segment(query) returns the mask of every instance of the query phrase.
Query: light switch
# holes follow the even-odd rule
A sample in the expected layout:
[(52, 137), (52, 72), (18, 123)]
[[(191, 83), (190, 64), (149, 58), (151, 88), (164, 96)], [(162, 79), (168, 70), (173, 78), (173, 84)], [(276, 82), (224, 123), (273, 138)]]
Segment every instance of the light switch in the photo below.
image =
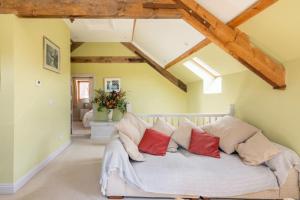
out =
[(35, 85), (39, 87), (40, 85), (41, 87), (41, 81), (40, 80), (36, 80), (35, 83)]

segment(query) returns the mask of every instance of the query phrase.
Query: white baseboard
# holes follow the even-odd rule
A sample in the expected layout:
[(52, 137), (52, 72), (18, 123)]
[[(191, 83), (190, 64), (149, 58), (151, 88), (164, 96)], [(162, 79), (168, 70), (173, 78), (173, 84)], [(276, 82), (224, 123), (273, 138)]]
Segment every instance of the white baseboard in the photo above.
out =
[(28, 172), (18, 180), (14, 183), (8, 184), (1, 184), (0, 182), (0, 195), (3, 194), (12, 194), (16, 192), (22, 187), (34, 176), (44, 168), (53, 160), (67, 148), (71, 143), (71, 141), (68, 141), (68, 142), (59, 147), (58, 149), (53, 152), (45, 159)]

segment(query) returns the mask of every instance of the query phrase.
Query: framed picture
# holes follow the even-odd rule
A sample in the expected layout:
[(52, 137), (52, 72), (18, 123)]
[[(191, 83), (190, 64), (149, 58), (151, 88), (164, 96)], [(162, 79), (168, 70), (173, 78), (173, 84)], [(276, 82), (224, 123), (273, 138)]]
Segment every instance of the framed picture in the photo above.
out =
[(60, 48), (46, 37), (44, 35), (43, 40), (43, 67), (46, 69), (59, 73), (60, 71)]
[(114, 91), (119, 92), (121, 88), (121, 82), (120, 78), (105, 78), (104, 81), (105, 92), (110, 92)]

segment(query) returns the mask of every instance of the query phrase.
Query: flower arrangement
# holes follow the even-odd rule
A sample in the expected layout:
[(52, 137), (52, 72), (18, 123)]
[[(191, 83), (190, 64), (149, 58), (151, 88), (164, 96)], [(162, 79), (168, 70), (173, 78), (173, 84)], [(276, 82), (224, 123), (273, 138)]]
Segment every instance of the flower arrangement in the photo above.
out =
[(93, 103), (96, 103), (98, 106), (98, 110), (100, 113), (103, 109), (104, 108), (108, 109), (108, 113), (109, 112), (113, 109), (118, 109), (123, 113), (127, 112), (126, 111), (126, 107), (127, 103), (126, 98), (126, 93), (125, 91), (121, 91), (117, 92), (116, 91), (108, 92), (106, 93), (104, 90), (100, 89), (95, 91), (97, 92), (96, 93)]

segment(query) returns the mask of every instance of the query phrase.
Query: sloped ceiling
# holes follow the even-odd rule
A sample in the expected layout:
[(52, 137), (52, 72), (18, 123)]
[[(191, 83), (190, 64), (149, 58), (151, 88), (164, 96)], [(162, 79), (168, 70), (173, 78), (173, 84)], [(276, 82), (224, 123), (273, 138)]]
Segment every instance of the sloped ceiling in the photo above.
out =
[(69, 20), (65, 20), (71, 31), (71, 37), (73, 41), (78, 42), (123, 42), (131, 40), (133, 23), (135, 21), (132, 19), (112, 19), (114, 20), (108, 19), (77, 19), (72, 24)]
[[(204, 39), (205, 37), (184, 21), (180, 19), (137, 19), (134, 27), (134, 20), (130, 19), (76, 19), (72, 24), (69, 20), (65, 20), (71, 30), (71, 36), (73, 41), (82, 42), (134, 42), (145, 53), (162, 66), (164, 66), (177, 57)], [(228, 22), (256, 2), (258, 0), (243, 0), (239, 1), (233, 0), (199, 0), (197, 1), (224, 22)]]
[(199, 58), (207, 64), (212, 67), (218, 72), (222, 75), (226, 75), (243, 71), (247, 70), (247, 68), (246, 68), (235, 59), (217, 46), (212, 43), (188, 57), (171, 68), (168, 70), (172, 73), (177, 77), (183, 81), (187, 83), (193, 82), (201, 79), (188, 70), (184, 67), (183, 63), (195, 57)]
[(267, 53), (277, 59), (283, 63), (300, 58), (300, 0), (280, 0), (272, 6), (239, 27), (240, 29), (248, 34), (253, 42)]
[(137, 20), (136, 24), (136, 28), (133, 39), (133, 42), (139, 46), (144, 52), (148, 53), (151, 58), (158, 62), (162, 67), (184, 52), (191, 48), (199, 42), (206, 38), (183, 20), (179, 19), (143, 19), (141, 20)]
[(223, 1), (217, 0), (197, 0), (197, 2), (209, 11), (219, 19), (224, 22), (227, 23), (245, 10), (252, 5), (258, 1), (256, 0), (221, 0)]
[[(276, 3), (258, 15), (257, 15), (239, 27), (243, 31), (249, 35), (252, 42), (269, 54), (283, 63), (300, 57), (300, 11), (300, 0), (281, 0)], [(163, 20), (137, 20), (133, 38), (133, 42), (154, 60), (162, 65), (175, 58), (201, 40), (203, 36), (181, 20)], [(67, 20), (65, 20), (70, 27), (73, 41), (96, 42), (129, 42), (132, 38), (134, 20), (99, 20), (99, 22), (93, 22), (94, 25), (98, 23), (107, 25), (99, 25), (98, 32), (93, 29), (87, 27), (83, 21), (77, 20), (72, 24)], [(186, 59), (198, 56), (204, 61), (223, 75), (239, 72), (247, 69), (212, 43)], [(242, 0), (238, 1), (234, 0), (196, 0), (203, 6), (224, 22), (229, 21), (251, 5), (257, 0)], [(170, 72), (183, 81), (187, 83), (199, 80), (199, 78), (183, 66), (181, 62), (170, 69)], [(79, 28), (76, 23), (84, 23)]]

